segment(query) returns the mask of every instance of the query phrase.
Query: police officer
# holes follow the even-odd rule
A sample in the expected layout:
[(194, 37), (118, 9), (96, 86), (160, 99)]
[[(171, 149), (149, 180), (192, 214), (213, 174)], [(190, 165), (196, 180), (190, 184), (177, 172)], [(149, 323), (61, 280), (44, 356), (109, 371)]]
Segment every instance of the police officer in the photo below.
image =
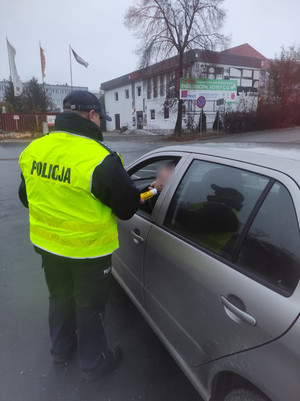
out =
[(121, 355), (121, 348), (118, 343), (108, 348), (103, 325), (105, 306), (109, 293), (111, 273), (111, 254), (118, 246), (118, 238), (116, 216), (121, 219), (129, 219), (137, 211), (139, 204), (139, 193), (123, 166), (120, 156), (112, 149), (104, 144), (100, 127), (100, 118), (112, 119), (103, 112), (98, 98), (88, 91), (73, 91), (63, 101), (64, 112), (56, 116), (55, 131), (33, 141), (21, 154), (19, 161), (22, 172), (19, 196), (24, 206), (29, 207), (30, 237), (35, 249), (42, 257), (42, 263), (50, 296), (49, 319), (50, 335), (52, 347), (51, 352), (54, 362), (61, 363), (66, 362), (77, 346), (82, 377), (87, 380), (96, 379), (105, 371), (114, 369), (118, 365)]

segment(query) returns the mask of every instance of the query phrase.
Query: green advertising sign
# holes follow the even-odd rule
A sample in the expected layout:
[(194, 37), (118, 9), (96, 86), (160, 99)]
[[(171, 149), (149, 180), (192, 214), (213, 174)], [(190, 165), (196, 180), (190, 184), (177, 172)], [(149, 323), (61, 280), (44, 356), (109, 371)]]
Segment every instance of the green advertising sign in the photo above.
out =
[(180, 98), (184, 100), (196, 100), (202, 95), (207, 101), (214, 100), (223, 99), (227, 102), (235, 102), (237, 94), (237, 80), (226, 80), (204, 79), (198, 78), (192, 79), (180, 78)]
[(237, 90), (237, 81), (235, 80), (226, 80), (204, 79), (181, 79), (180, 82), (180, 89), (192, 90), (199, 91), (225, 91), (236, 92)]

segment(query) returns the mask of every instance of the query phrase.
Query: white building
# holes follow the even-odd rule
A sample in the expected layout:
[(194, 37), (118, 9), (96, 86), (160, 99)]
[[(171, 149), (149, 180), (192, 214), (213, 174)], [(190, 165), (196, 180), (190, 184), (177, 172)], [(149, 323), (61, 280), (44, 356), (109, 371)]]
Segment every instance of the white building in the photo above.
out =
[[(101, 84), (101, 88), (104, 92), (104, 96), (106, 111), (112, 118), (112, 122), (107, 122), (107, 130), (121, 129), (126, 127), (130, 129), (142, 129), (166, 132), (174, 129), (176, 121), (177, 113), (175, 94), (179, 89), (178, 58), (173, 57), (161, 62)], [(215, 100), (207, 101), (203, 109), (206, 116), (208, 129), (212, 128), (217, 110), (232, 109), (257, 109), (258, 91), (265, 74), (264, 64), (266, 59), (250, 46), (245, 44), (243, 48), (243, 55), (241, 55), (241, 46), (221, 52), (205, 52), (197, 49), (186, 52), (184, 56), (184, 78), (191, 78), (237, 80), (237, 102), (221, 106)], [(196, 128), (199, 121), (201, 111), (194, 100), (185, 100), (183, 107), (183, 129), (188, 126)], [(234, 55), (234, 49), (238, 49)], [(247, 56), (251, 52), (251, 57)]]
[[(66, 84), (64, 85), (58, 85), (60, 84), (54, 85), (44, 83), (44, 87), (46, 93), (51, 100), (53, 104), (55, 111), (63, 111), (63, 100), (67, 95), (69, 93), (73, 90), (88, 90), (88, 87), (73, 86), (73, 87)], [(5, 80), (0, 82), (0, 101), (4, 101), (5, 90), (9, 85), (9, 81)], [(91, 91), (95, 94), (99, 97), (99, 92)], [(23, 83), (24, 87), (28, 83)], [(40, 86), (43, 86), (41, 83)]]
[(74, 86), (72, 87), (66, 84), (64, 85), (54, 85), (44, 83), (45, 92), (51, 100), (54, 106), (55, 106), (55, 110), (62, 111), (63, 111), (63, 100), (71, 91), (78, 90), (88, 90), (88, 87), (84, 87)]

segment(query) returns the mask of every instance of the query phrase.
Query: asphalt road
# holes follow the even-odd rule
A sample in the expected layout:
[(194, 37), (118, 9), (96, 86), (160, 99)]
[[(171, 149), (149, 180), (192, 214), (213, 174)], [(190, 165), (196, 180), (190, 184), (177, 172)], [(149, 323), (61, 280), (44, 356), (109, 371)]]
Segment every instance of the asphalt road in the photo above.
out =
[[(17, 195), (20, 173), (17, 160), (19, 155), (28, 142), (0, 142), (0, 216), (1, 220), (0, 243), (0, 401), (186, 401), (202, 401), (199, 396), (136, 309), (118, 285), (114, 283), (112, 294), (107, 307), (106, 325), (109, 341), (120, 340), (124, 343), (124, 359), (117, 371), (96, 382), (86, 384), (81, 380), (76, 355), (70, 363), (59, 367), (53, 365), (49, 350), (50, 346), (47, 321), (48, 305), (47, 292), (39, 256), (35, 254), (29, 240), (28, 211), (20, 203)], [(122, 154), (126, 166), (141, 155), (165, 143), (158, 137), (133, 137), (125, 139), (121, 136), (107, 135), (106, 142)], [(217, 139), (223, 141), (300, 142), (300, 128), (287, 130), (238, 135)]]
[[(35, 254), (29, 239), (28, 212), (19, 201), (17, 193), (20, 173), (17, 158), (28, 142), (0, 142), (0, 216), (1, 220), (0, 243), (0, 401), (143, 401), (201, 401), (200, 397), (120, 287), (115, 282), (107, 310), (106, 322), (109, 341), (121, 340), (124, 345), (124, 359), (117, 371), (104, 377), (97, 382), (85, 383), (81, 380), (76, 354), (69, 364), (62, 366), (54, 366), (49, 352), (50, 348), (47, 317), (48, 311), (48, 297), (39, 255)], [(126, 165), (142, 154), (159, 146), (144, 138), (142, 143), (135, 141), (115, 141), (108, 138), (107, 143), (116, 148), (123, 156)]]

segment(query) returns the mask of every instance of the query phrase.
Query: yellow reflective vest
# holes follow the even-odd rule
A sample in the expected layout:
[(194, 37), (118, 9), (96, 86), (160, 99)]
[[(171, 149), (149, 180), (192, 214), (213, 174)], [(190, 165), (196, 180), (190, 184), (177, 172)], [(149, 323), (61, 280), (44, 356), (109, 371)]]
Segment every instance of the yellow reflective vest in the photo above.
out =
[(20, 155), (19, 163), (25, 180), (29, 207), (30, 235), (31, 242), (38, 247), (54, 254), (72, 258), (93, 258), (111, 254), (118, 246), (118, 238), (116, 218), (112, 210), (93, 195), (91, 191), (93, 171), (105, 158), (110, 153), (108, 149), (100, 143), (92, 139), (63, 132), (53, 132), (32, 142)]

